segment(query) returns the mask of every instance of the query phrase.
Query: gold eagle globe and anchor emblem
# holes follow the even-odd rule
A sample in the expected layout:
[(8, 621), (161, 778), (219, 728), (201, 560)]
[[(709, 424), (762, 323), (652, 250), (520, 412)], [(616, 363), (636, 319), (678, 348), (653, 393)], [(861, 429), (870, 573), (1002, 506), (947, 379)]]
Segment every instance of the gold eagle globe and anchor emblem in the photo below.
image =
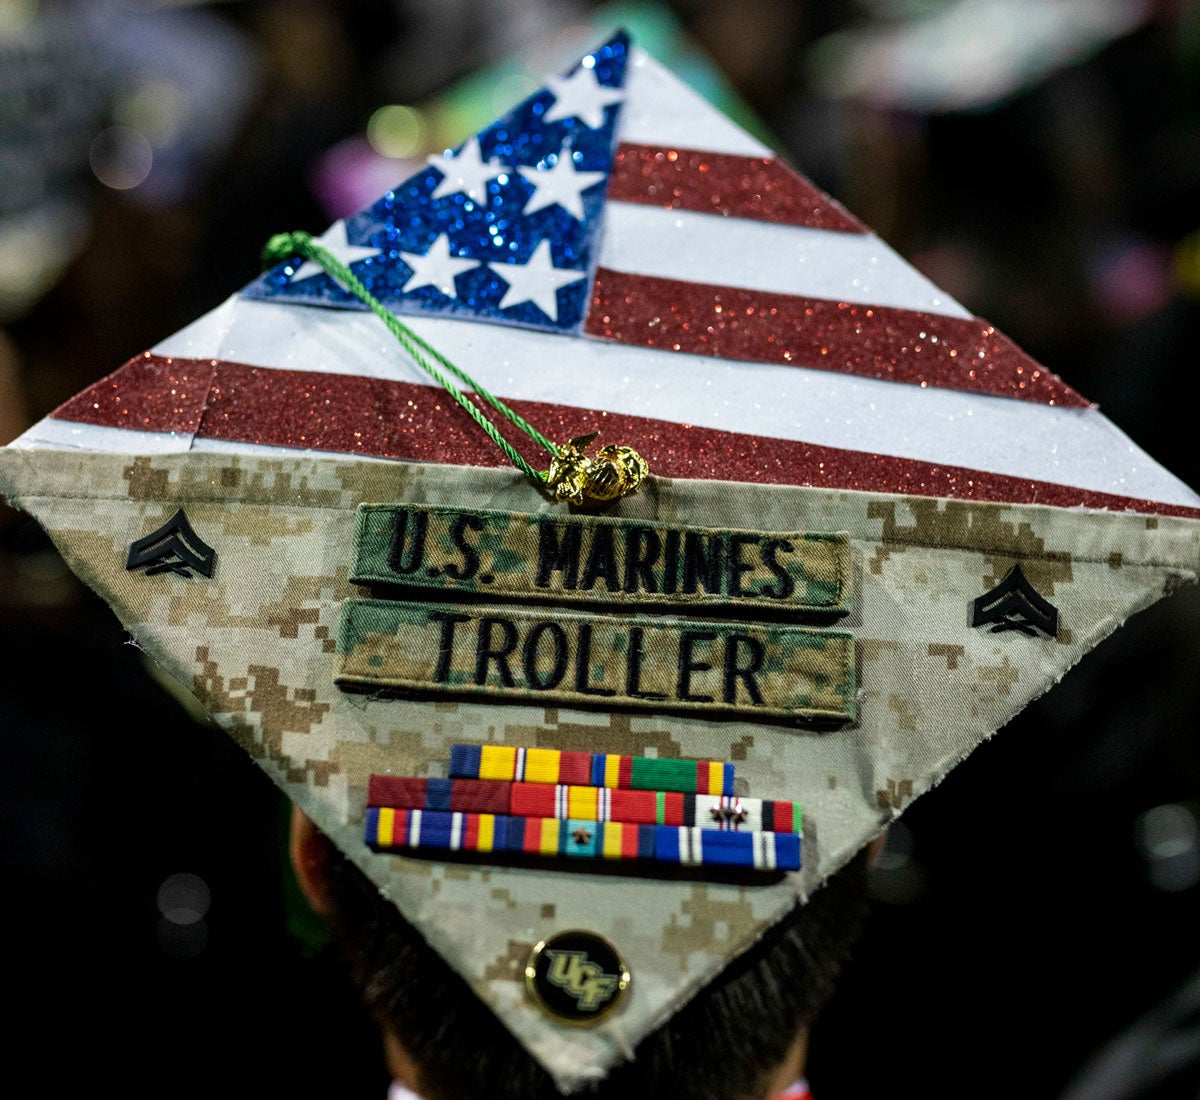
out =
[(624, 445), (610, 444), (603, 447), (592, 457), (584, 453), (600, 434), (596, 431), (572, 439), (566, 444), (559, 447), (547, 474), (547, 485), (557, 502), (583, 507), (604, 507), (623, 497), (635, 494), (649, 473), (649, 464), (636, 450)]

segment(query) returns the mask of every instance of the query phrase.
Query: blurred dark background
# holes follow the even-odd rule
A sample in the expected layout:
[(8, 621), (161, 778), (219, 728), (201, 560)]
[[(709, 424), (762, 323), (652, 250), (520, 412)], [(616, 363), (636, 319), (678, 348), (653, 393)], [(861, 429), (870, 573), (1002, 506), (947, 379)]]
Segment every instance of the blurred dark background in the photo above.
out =
[[(401, 180), (427, 153), (459, 142), (617, 24), (836, 196), (941, 286), (1022, 343), (1189, 484), (1200, 485), (1195, 429), (1200, 318), (1200, 10), (1184, 0), (764, 0), (607, 4), (534, 0), (256, 0), (220, 3), (0, 1), (0, 443), (254, 277), (261, 243), (279, 229), (319, 229)], [(20, 514), (0, 508), (0, 805), (9, 1083), (30, 1071), (42, 1092), (112, 1084), (128, 1095), (272, 1094), (383, 1097), (386, 1082), (373, 1035), (291, 884), (284, 857), (287, 806), (241, 751), (162, 685), (106, 609), (71, 578), (40, 530)], [(871, 1096), (1200, 1097), (1200, 594), (1190, 589), (1136, 618), (903, 817), (874, 875), (871, 931), (813, 1041), (811, 1079), (818, 1100)]]

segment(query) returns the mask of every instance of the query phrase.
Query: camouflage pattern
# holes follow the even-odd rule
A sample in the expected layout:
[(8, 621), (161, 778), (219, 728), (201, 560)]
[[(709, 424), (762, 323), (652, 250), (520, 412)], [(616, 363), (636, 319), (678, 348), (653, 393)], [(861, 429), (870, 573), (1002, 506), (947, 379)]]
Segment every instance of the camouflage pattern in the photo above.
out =
[(761, 720), (815, 718), (840, 721), (854, 718), (854, 640), (849, 634), (786, 625), (704, 621), (665, 615), (602, 617), (550, 607), (543, 610), (469, 603), (428, 604), (376, 599), (355, 599), (344, 602), (337, 636), (339, 657), (334, 677), (339, 685), (390, 687), (473, 698), (487, 697), (540, 703), (684, 711), (702, 715), (743, 714)]
[(514, 597), (612, 605), (659, 605), (843, 613), (849, 609), (851, 578), (847, 538), (840, 534), (672, 528), (639, 520), (569, 514), (564, 508), (553, 516), (391, 504), (362, 506), (359, 511), (351, 581), (366, 584), (400, 584), (438, 590), (487, 594), (489, 598)]
[[(0, 491), (42, 521), (72, 567), (106, 599), (141, 646), (197, 695), (211, 714), (386, 893), (567, 1090), (599, 1076), (915, 799), (1125, 619), (1200, 573), (1200, 523), (1183, 519), (786, 487), (652, 479), (617, 506), (617, 515), (676, 525), (848, 532), (856, 575), (854, 607), (837, 626), (856, 638), (857, 722), (826, 731), (700, 716), (467, 700), (427, 702), (342, 692), (333, 681), (338, 615), (345, 599), (370, 594), (348, 582), (358, 503), (393, 501), (540, 513), (551, 509), (519, 475), (503, 470), (333, 459), (196, 453), (135, 458), (97, 453), (0, 451)], [(371, 772), (438, 777), (456, 740), (733, 761), (750, 797), (795, 799), (805, 806), (803, 870), (761, 887), (455, 863), (370, 852), (362, 843), (366, 786)], [(595, 930), (617, 945), (634, 975), (626, 1005), (591, 1030), (568, 1029), (531, 1004), (523, 984), (523, 964), (537, 941), (574, 926)], [(996, 584), (1016, 564), (1061, 614), (1057, 638), (971, 629), (969, 603)], [(123, 567), (130, 544), (166, 521), (180, 507), (218, 557), (213, 578), (134, 574)]]

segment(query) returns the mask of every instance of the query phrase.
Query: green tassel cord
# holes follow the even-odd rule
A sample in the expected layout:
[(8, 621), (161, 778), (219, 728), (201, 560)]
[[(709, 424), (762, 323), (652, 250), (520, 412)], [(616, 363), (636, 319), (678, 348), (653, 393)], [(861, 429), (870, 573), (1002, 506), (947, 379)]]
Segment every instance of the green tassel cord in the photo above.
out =
[[(595, 434), (579, 437), (559, 448), (500, 399), (495, 397), (418, 335), (377, 299), (343, 262), (306, 232), (296, 231), (272, 236), (262, 252), (263, 267), (268, 268), (303, 257), (314, 262), (360, 301), (386, 326), (408, 355), (458, 403), (510, 461), (542, 491), (551, 495), (555, 500), (579, 506), (603, 507), (635, 491), (649, 473), (645, 460), (629, 447), (608, 445), (592, 458), (583, 454), (583, 449), (594, 440)], [(550, 469), (545, 473), (531, 466), (448, 374), (546, 450), (551, 456)]]

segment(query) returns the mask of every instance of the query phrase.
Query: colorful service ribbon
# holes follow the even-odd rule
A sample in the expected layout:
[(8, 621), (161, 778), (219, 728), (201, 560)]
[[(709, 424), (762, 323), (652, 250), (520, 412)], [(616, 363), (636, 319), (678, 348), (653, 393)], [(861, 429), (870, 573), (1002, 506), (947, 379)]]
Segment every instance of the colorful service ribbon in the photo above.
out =
[(449, 773), (452, 778), (504, 780), (628, 789), (673, 791), (688, 794), (733, 795), (734, 769), (732, 764), (712, 761), (639, 757), (614, 754), (597, 754), (547, 749), (528, 749), (509, 746), (455, 744), (451, 749)]
[(761, 831), (802, 833), (802, 810), (797, 802), (722, 795), (690, 795), (675, 791), (613, 788), (538, 782), (458, 778), (448, 779), (372, 775), (368, 783), (368, 806), (412, 810), (431, 810), (658, 825), (690, 826), (733, 831)]
[(762, 870), (799, 870), (801, 865), (801, 838), (797, 834), (759, 831), (726, 831), (693, 827), (496, 815), (432, 810), (408, 810), (372, 806), (366, 811), (365, 842), (379, 852), (403, 849), (479, 852), (608, 860), (642, 860), (687, 866), (728, 867)]

